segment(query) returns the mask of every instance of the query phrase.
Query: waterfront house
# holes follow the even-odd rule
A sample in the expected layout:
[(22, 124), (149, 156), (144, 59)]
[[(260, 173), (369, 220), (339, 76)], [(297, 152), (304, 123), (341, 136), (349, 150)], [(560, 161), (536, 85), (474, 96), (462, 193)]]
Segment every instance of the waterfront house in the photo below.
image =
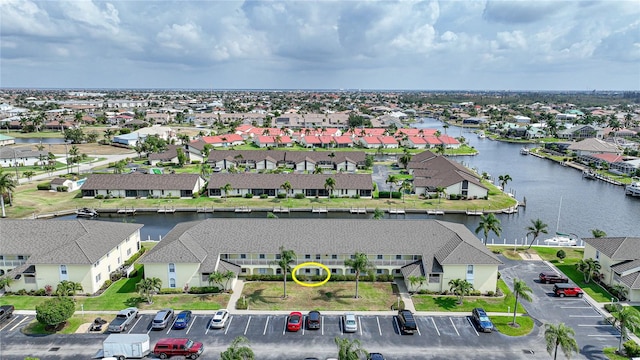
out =
[(640, 237), (603, 237), (599, 238), (587, 238), (583, 239), (585, 244), (583, 259), (593, 259), (598, 261), (601, 266), (600, 272), (601, 276), (600, 278), (603, 283), (612, 286), (616, 284), (622, 284), (628, 291), (628, 300), (634, 302), (640, 301)]
[(0, 276), (11, 277), (10, 287), (11, 291), (44, 289), (48, 285), (55, 289), (58, 283), (64, 280), (80, 283), (83, 288), (83, 293), (95, 293), (100, 289), (106, 280), (110, 279), (110, 274), (121, 266), (140, 249), (140, 229), (142, 224), (76, 220), (67, 221), (53, 220), (12, 220), (2, 219), (0, 224)]
[(366, 166), (366, 154), (361, 151), (340, 151), (335, 153), (328, 151), (293, 151), (271, 150), (258, 151), (252, 150), (218, 150), (210, 152), (207, 161), (213, 167), (218, 167), (222, 169), (226, 169), (242, 167), (252, 170), (273, 170), (279, 167), (285, 167), (298, 172), (314, 171), (317, 165), (324, 169), (349, 172), (355, 171)]
[[(259, 196), (265, 194), (270, 197), (274, 197), (281, 193), (286, 193), (288, 197), (294, 197), (298, 194), (302, 194), (306, 197), (327, 197), (331, 195), (339, 197), (355, 197), (372, 198), (373, 182), (370, 174), (348, 174), (344, 173), (328, 174), (267, 174), (245, 173), (234, 174), (226, 173), (215, 173), (210, 177), (207, 188), (209, 197), (224, 197), (228, 196), (237, 197), (248, 195)], [(327, 178), (332, 178), (335, 182), (334, 189), (326, 188)], [(228, 195), (221, 189), (227, 184), (231, 185), (232, 189)], [(286, 191), (281, 186), (288, 181), (292, 190)]]
[(590, 125), (580, 125), (557, 131), (557, 137), (560, 139), (567, 139), (577, 141), (584, 139), (595, 138), (602, 139), (604, 135), (604, 130), (600, 128)]
[(79, 189), (85, 180), (85, 179), (78, 180), (74, 180), (65, 178), (53, 178), (50, 183), (50, 190), (55, 191), (63, 191), (70, 192)]
[(141, 198), (165, 198), (169, 197), (182, 198), (191, 198), (193, 194), (197, 193), (203, 188), (205, 181), (197, 174), (145, 174), (134, 173), (130, 174), (95, 174), (89, 175), (82, 187), (82, 196), (85, 198), (92, 198), (97, 196), (108, 197)]
[(13, 137), (2, 134), (0, 134), (0, 146), (3, 146), (15, 144), (15, 138)]
[[(408, 277), (414, 275), (428, 278), (421, 288), (439, 292), (449, 289), (448, 281), (455, 279), (463, 279), (469, 281), (475, 289), (484, 293), (496, 290), (499, 260), (475, 235), (462, 224), (432, 220), (391, 220), (381, 221), (342, 219), (317, 219), (313, 220), (275, 219), (254, 219), (249, 227), (244, 219), (214, 219), (178, 224), (141, 261), (145, 267), (145, 277), (158, 277), (167, 287), (178, 288), (185, 286), (209, 286), (209, 275), (217, 271), (232, 271), (240, 277), (257, 274), (282, 274), (276, 263), (279, 256), (280, 246), (294, 251), (298, 257), (292, 267), (303, 262), (318, 262), (328, 267), (331, 274), (349, 275), (355, 273), (343, 263), (357, 252), (365, 253), (374, 265), (376, 274), (388, 274), (403, 279), (409, 288)], [(298, 275), (327, 275), (320, 267), (309, 266), (299, 270)]]
[(593, 138), (589, 138), (572, 144), (568, 146), (567, 150), (570, 152), (575, 152), (577, 156), (586, 155), (605, 154), (609, 154), (622, 155), (622, 150), (615, 144), (604, 141), (600, 139)]

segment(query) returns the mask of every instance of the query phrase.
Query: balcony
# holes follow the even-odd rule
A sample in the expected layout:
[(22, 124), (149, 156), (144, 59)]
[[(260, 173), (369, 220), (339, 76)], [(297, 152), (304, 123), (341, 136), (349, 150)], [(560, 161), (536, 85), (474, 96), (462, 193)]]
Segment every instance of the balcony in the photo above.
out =
[(17, 260), (10, 260), (2, 259), (4, 260), (0, 260), (0, 266), (3, 267), (9, 267), (14, 268), (24, 264), (25, 262), (26, 264), (27, 259)]
[[(245, 265), (254, 266), (267, 266), (277, 268), (277, 260), (259, 259), (224, 259), (227, 261), (241, 266)], [(344, 259), (323, 259), (319, 260), (311, 259), (306, 259), (304, 260), (299, 260), (291, 265), (292, 268), (305, 262), (317, 262), (327, 266), (339, 266), (344, 267)], [(369, 260), (377, 267), (382, 267), (386, 266), (401, 267), (414, 262), (418, 260)]]

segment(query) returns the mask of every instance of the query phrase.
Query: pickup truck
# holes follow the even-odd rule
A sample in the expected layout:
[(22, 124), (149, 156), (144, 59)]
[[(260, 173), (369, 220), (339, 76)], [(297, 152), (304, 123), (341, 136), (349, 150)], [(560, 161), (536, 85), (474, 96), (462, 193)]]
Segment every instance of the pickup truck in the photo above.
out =
[(3, 305), (5, 306), (0, 306), (0, 322), (2, 322), (8, 319), (12, 316), (14, 310), (14, 306), (12, 305)]
[(126, 331), (129, 326), (132, 325), (136, 318), (139, 316), (138, 309), (134, 307), (132, 307), (119, 311), (114, 320), (110, 323), (108, 327), (108, 331), (112, 333), (117, 333), (121, 332)]

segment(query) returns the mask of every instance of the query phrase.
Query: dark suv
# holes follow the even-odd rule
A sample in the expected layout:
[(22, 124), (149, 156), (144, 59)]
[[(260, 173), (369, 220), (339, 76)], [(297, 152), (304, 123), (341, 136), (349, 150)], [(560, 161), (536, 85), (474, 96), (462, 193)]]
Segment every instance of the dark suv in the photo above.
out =
[(559, 297), (571, 296), (575, 296), (581, 298), (584, 294), (582, 290), (578, 286), (566, 284), (555, 284), (553, 290), (554, 294)]
[(397, 318), (400, 331), (403, 334), (412, 334), (417, 332), (417, 326), (412, 312), (408, 310), (399, 310)]
[(319, 329), (321, 326), (321, 318), (320, 313), (321, 312), (313, 310), (315, 311), (310, 311), (307, 316), (307, 329)]
[(539, 279), (541, 283), (568, 283), (570, 280), (566, 277), (561, 275), (554, 272), (541, 272), (539, 275)]

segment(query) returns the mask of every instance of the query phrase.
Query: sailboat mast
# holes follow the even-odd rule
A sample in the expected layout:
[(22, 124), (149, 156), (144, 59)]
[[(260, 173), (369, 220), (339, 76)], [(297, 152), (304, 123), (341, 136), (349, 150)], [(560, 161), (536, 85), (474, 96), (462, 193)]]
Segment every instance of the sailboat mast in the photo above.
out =
[(560, 198), (560, 202), (559, 207), (557, 220), (556, 233), (559, 231), (559, 224), (561, 211), (562, 201), (562, 195)]

